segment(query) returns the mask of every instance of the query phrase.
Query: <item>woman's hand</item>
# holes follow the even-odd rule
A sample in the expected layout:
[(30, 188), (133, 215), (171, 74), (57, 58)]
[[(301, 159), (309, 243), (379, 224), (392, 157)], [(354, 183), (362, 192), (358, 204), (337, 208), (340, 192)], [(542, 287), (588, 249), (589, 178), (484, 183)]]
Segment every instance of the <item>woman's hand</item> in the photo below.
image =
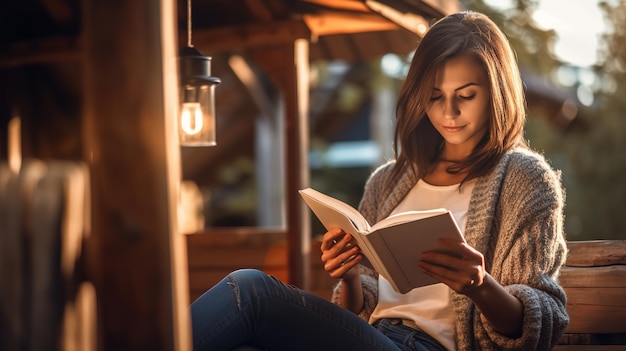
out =
[(323, 235), (321, 247), (322, 254), (321, 259), (324, 264), (324, 269), (328, 272), (331, 277), (338, 279), (351, 280), (359, 275), (358, 269), (353, 269), (362, 260), (362, 255), (359, 247), (354, 244), (352, 236), (339, 229), (335, 229), (327, 232)]
[(354, 243), (352, 235), (346, 233), (339, 229), (329, 231), (323, 235), (321, 247), (322, 254), (321, 259), (324, 265), (324, 268), (332, 278), (341, 279), (342, 288), (341, 299), (341, 305), (352, 312), (357, 313), (362, 310), (364, 301), (359, 269), (356, 265), (364, 258), (359, 247)]
[(518, 338), (522, 332), (523, 307), (520, 301), (501, 286), (499, 282), (486, 272), (484, 258), (482, 254), (467, 244), (450, 239), (440, 239), (439, 244), (444, 253), (436, 251), (423, 252), (419, 265), (422, 271), (445, 284), (458, 293), (465, 295), (470, 298), (494, 328), (499, 332), (512, 338)]
[(458, 293), (466, 295), (470, 295), (478, 290), (484, 283), (487, 275), (484, 260), (484, 256), (466, 243), (451, 239), (440, 239), (439, 244), (442, 251), (430, 251), (422, 253), (419, 265), (423, 272), (445, 284)]

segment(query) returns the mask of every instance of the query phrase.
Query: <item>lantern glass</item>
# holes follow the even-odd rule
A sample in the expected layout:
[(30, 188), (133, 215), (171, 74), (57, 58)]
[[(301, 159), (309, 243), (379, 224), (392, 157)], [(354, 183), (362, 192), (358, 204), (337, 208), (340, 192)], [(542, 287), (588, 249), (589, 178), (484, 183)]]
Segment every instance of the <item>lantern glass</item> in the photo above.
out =
[(210, 83), (193, 85), (189, 84), (183, 86), (181, 90), (180, 106), (179, 135), (181, 145), (186, 146), (216, 146), (216, 130), (214, 97), (215, 85)]

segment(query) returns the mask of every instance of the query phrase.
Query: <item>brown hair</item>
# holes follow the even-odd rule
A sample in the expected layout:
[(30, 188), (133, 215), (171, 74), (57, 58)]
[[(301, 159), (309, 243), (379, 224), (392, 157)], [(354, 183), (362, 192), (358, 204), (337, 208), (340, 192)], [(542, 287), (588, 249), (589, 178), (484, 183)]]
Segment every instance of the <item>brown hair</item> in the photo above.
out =
[(523, 129), (526, 111), (522, 82), (514, 53), (507, 39), (495, 23), (483, 14), (468, 11), (454, 14), (443, 18), (432, 26), (418, 45), (397, 101), (394, 151), (396, 158), (396, 163), (387, 184), (391, 186), (398, 178), (405, 167), (411, 167), (421, 179), (432, 170), (439, 158), (443, 143), (443, 139), (427, 118), (425, 110), (430, 101), (435, 75), (447, 60), (462, 55), (468, 55), (476, 59), (483, 67), (487, 75), (491, 103), (489, 107), (490, 113), (487, 132), (468, 158), (455, 162), (447, 171), (451, 173), (468, 172), (465, 181), (488, 174), (506, 151), (515, 146), (526, 146), (523, 136)]

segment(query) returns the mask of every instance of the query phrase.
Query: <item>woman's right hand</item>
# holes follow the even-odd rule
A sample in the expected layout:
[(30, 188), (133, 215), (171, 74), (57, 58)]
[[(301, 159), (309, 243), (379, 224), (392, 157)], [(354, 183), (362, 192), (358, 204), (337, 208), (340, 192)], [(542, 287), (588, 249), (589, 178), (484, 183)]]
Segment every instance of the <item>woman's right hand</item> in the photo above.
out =
[(359, 247), (354, 242), (352, 236), (340, 229), (334, 229), (325, 233), (322, 238), (321, 250), (322, 254), (321, 259), (324, 265), (324, 269), (328, 272), (331, 277), (336, 279), (351, 280), (359, 277), (359, 270), (356, 266), (362, 260), (363, 256)]

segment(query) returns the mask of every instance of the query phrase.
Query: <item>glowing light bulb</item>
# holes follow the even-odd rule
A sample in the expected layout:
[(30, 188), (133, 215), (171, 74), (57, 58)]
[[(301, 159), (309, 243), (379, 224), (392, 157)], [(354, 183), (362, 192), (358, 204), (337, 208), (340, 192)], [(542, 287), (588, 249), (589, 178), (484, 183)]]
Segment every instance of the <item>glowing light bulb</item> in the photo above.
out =
[(200, 103), (184, 103), (182, 107), (181, 116), (181, 127), (184, 133), (188, 135), (193, 135), (197, 134), (201, 132), (203, 127), (203, 114)]

